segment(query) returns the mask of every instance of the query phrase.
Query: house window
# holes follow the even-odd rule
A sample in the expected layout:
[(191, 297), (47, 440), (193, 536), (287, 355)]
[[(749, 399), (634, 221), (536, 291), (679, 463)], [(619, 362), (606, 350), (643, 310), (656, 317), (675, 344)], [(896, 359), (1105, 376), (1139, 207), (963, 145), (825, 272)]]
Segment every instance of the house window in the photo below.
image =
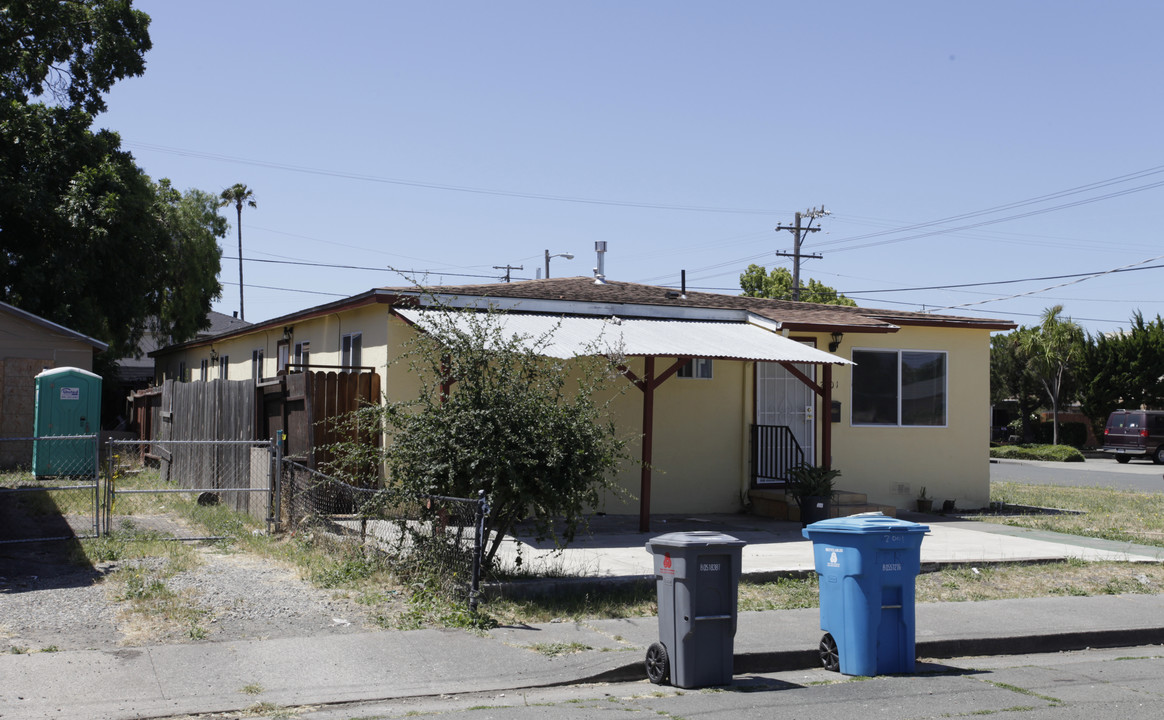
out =
[(262, 380), (262, 368), (264, 353), (262, 348), (252, 350), (252, 379), (257, 381)]
[(200, 380), (204, 382), (208, 380), (208, 376), (209, 360), (203, 359), (200, 364)]
[(297, 366), (297, 369), (305, 371), (309, 364), (310, 346), (310, 342), (296, 342), (294, 352), (294, 365)]
[(851, 420), (854, 425), (909, 426), (945, 426), (946, 416), (947, 353), (936, 351), (875, 350), (854, 350), (853, 354)]
[(290, 345), (288, 340), (282, 340), (277, 343), (277, 375), (286, 374), (288, 367), (290, 351)]
[(681, 378), (712, 379), (713, 375), (712, 370), (712, 358), (693, 358), (683, 365), (677, 372), (677, 376)]
[(358, 368), (362, 363), (362, 333), (357, 332), (349, 334), (343, 335), (342, 339), (341, 364), (343, 368), (348, 369)]
[(225, 380), (229, 379), (229, 356), (225, 355), (220, 355), (218, 365), (219, 373), (219, 378)]
[(179, 364), (178, 375), (178, 381), (183, 382), (187, 381), (187, 367), (185, 362), (181, 361)]

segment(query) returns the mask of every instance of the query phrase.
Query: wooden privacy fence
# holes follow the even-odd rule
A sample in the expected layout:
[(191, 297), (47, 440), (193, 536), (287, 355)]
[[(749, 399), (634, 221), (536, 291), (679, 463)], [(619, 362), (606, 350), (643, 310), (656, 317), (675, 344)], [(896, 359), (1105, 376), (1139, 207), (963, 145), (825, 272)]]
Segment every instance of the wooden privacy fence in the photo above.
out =
[[(381, 378), (376, 372), (355, 372), (317, 371), (286, 374), (256, 383), (252, 380), (234, 381), (217, 380), (185, 382), (165, 381), (162, 387), (136, 393), (132, 396), (134, 420), (141, 440), (268, 440), (284, 434), (284, 455), (315, 469), (332, 459), (326, 447), (349, 438), (347, 431), (338, 421), (341, 417), (367, 404), (381, 403)], [(358, 432), (365, 441), (380, 444), (380, 434), (377, 428)], [(160, 449), (155, 460), (168, 462), (167, 450)]]

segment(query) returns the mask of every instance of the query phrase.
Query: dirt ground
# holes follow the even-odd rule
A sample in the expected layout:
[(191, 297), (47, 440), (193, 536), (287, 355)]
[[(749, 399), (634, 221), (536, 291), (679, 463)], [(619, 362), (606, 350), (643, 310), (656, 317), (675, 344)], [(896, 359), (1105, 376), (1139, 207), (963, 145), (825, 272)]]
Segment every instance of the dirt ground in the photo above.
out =
[[(359, 632), (384, 627), (384, 616), (400, 609), (362, 605), (343, 592), (313, 587), (292, 567), (206, 543), (194, 543), (194, 557), (183, 562), (179, 571), (165, 567), (166, 557), (78, 564), (78, 540), (42, 542), (0, 543), (0, 650), (10, 652), (110, 648), (181, 642), (205, 642)], [(50, 537), (66, 534), (75, 526), (82, 534), (90, 531), (91, 518), (50, 516), (33, 517), (0, 506), (0, 525), (9, 537)], [(150, 527), (178, 537), (195, 535), (174, 516), (133, 517), (137, 527)], [(140, 599), (150, 595), (161, 598), (147, 602)]]

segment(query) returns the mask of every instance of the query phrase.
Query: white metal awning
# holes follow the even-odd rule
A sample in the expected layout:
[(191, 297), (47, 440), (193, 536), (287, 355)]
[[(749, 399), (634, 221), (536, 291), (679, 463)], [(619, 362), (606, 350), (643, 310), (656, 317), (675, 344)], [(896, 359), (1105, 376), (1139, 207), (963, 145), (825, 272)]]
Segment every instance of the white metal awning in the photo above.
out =
[[(586, 355), (688, 357), (714, 358), (755, 361), (848, 365), (853, 363), (840, 357), (789, 339), (758, 325), (747, 322), (728, 322), (561, 316), (508, 312), (493, 315), (503, 335), (521, 337), (529, 347), (536, 347), (541, 355), (565, 359)], [(439, 335), (442, 327), (464, 331), (473, 330), (473, 323), (484, 320), (480, 314), (423, 309), (397, 308), (395, 312), (424, 331)]]

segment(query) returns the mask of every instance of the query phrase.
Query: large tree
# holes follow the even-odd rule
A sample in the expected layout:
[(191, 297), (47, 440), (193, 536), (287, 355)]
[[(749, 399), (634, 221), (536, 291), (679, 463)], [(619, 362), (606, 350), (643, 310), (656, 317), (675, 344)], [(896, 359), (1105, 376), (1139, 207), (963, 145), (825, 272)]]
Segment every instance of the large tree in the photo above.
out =
[[(131, 355), (150, 321), (174, 340), (188, 339), (204, 323), (210, 301), (219, 294), (217, 239), (226, 231), (220, 221), (190, 208), (205, 204), (205, 197), (176, 195), (167, 183), (155, 185), (122, 147), (116, 132), (92, 129), (93, 115), (105, 108), (103, 95), (117, 79), (142, 73), (145, 53), (149, 48), (148, 16), (132, 9), (128, 0), (31, 0), (0, 6), (0, 299), (109, 343), (112, 356)], [(47, 94), (51, 104), (30, 101)]]
[(1053, 416), (1053, 443), (1058, 445), (1059, 429), (1058, 413), (1062, 403), (1068, 399), (1072, 373), (1083, 352), (1084, 336), (1082, 328), (1069, 318), (1062, 317), (1063, 305), (1057, 305), (1046, 309), (1043, 313), (1040, 324), (1020, 336), (1021, 349), (1028, 355), (1031, 370), (1043, 388), (1050, 402)]
[[(791, 300), (793, 296), (793, 275), (787, 268), (777, 267), (768, 272), (765, 267), (754, 264), (750, 264), (744, 273), (740, 275), (740, 284), (744, 296)], [(801, 286), (800, 297), (801, 301), (813, 303), (856, 306), (856, 302), (839, 293), (833, 288), (825, 285), (814, 279), (809, 279), (808, 286)]]
[(253, 208), (257, 207), (253, 191), (244, 184), (238, 183), (223, 190), (220, 195), (222, 206), (235, 206), (237, 213), (238, 255), (239, 267), (239, 287), (240, 301), (239, 318), (245, 320), (244, 301), (243, 266), (243, 258), (241, 220), (244, 205)]
[(1039, 406), (1039, 397), (1042, 391), (1041, 384), (1032, 371), (1030, 354), (1024, 349), (1024, 336), (1031, 332), (1031, 328), (1019, 328), (1009, 333), (997, 335), (991, 338), (990, 372), (992, 403), (997, 404), (1012, 400), (1017, 403), (1022, 429), (1021, 436), (1025, 442), (1035, 439), (1031, 416)]
[(1111, 411), (1121, 407), (1132, 409), (1141, 407), (1156, 408), (1164, 407), (1164, 321), (1158, 316), (1152, 321), (1145, 321), (1141, 313), (1133, 315), (1129, 330), (1089, 337), (1078, 362), (1079, 398), (1081, 408), (1091, 421), (1094, 431), (1100, 433)]

